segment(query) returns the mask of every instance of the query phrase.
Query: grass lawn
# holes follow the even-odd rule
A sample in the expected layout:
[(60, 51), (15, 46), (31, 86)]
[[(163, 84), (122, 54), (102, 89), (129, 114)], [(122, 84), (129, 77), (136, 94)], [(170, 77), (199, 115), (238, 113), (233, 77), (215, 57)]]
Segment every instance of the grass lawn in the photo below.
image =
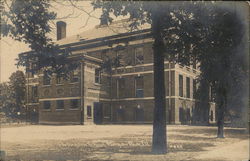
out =
[(245, 129), (237, 128), (225, 128), (225, 139), (220, 139), (216, 138), (216, 127), (194, 126), (171, 125), (167, 126), (167, 131), (168, 153), (164, 155), (154, 155), (150, 153), (152, 136), (152, 125), (88, 125), (62, 126), (29, 125), (18, 127), (1, 127), (1, 150), (4, 150), (6, 154), (6, 160), (80, 160), (97, 161), (124, 160), (161, 161), (176, 161), (180, 160), (219, 161), (227, 160), (238, 161), (249, 159), (249, 134), (247, 134)]

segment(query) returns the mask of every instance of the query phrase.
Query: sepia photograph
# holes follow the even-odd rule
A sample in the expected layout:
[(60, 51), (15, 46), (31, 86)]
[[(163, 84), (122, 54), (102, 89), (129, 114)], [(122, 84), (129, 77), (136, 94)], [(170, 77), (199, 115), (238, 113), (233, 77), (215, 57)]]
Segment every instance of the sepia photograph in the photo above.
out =
[(100, 161), (250, 161), (250, 147), (249, 72), (249, 11), (250, 3), (246, 1), (166, 1), (104, 0), (0, 0), (0, 134), (0, 161)]

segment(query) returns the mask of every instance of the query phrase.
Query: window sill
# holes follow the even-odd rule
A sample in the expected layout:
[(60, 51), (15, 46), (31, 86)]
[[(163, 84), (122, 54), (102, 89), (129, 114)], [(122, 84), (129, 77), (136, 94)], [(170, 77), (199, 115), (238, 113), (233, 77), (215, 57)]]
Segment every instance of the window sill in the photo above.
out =
[(54, 111), (64, 111), (64, 109), (57, 109)]
[(43, 87), (50, 87), (52, 85), (50, 84), (48, 85), (43, 85)]
[(81, 110), (78, 108), (69, 108), (69, 110), (74, 111)]
[(71, 82), (68, 84), (78, 84), (80, 82)]
[(51, 112), (51, 109), (44, 109), (41, 111), (46, 112)]
[(100, 83), (94, 83), (94, 85), (98, 86), (102, 86), (101, 85)]
[(61, 86), (65, 84), (63, 84), (56, 84), (56, 86)]

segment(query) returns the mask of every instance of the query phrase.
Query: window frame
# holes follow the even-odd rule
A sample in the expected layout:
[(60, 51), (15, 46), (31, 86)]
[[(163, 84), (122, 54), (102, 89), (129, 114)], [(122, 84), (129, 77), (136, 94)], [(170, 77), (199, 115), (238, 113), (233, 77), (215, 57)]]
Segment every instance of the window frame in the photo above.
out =
[[(99, 84), (101, 84), (101, 70), (99, 68), (95, 68), (95, 76), (94, 83)], [(97, 80), (98, 80), (98, 81), (97, 82)]]
[[(70, 109), (78, 109), (79, 107), (79, 99), (71, 99), (70, 102)], [(76, 106), (74, 108), (73, 103), (74, 105), (73, 101), (76, 101)]]
[(63, 76), (61, 76), (57, 75), (56, 78), (56, 84), (58, 85), (59, 84), (63, 84), (63, 79), (64, 81)]
[(38, 97), (38, 86), (32, 86), (32, 93), (33, 97)]
[(88, 118), (92, 118), (92, 109), (91, 105), (87, 105), (87, 116)]
[(186, 77), (186, 97), (189, 98), (191, 97), (190, 92), (191, 92), (190, 87), (190, 78), (188, 77)]
[[(180, 75), (179, 73), (179, 96), (182, 97), (183, 97), (183, 93), (184, 95), (183, 90), (183, 75)], [(181, 78), (181, 79), (180, 80), (180, 78)]]
[[(135, 58), (134, 62), (135, 60), (135, 65), (145, 64), (144, 63), (144, 54), (143, 50), (144, 52), (143, 47), (136, 47), (134, 50), (134, 60)], [(142, 62), (137, 61), (139, 60), (138, 57), (138, 53), (142, 54)], [(141, 50), (141, 52), (138, 52), (138, 50)]]
[[(124, 90), (125, 90), (126, 86), (126, 83), (125, 78), (117, 78), (117, 98), (121, 98), (124, 97), (120, 94), (123, 93), (119, 91)], [(124, 85), (122, 89), (121, 87), (122, 81), (123, 83), (124, 81)]]
[(193, 98), (196, 98), (197, 86), (197, 84), (196, 79), (193, 79)]
[(71, 72), (70, 77), (70, 83), (78, 83), (80, 79), (79, 74), (79, 70), (75, 70)]
[[(64, 110), (64, 100), (56, 100), (56, 110)], [(61, 105), (59, 104), (62, 103)]]
[[(51, 101), (43, 101), (43, 110), (51, 110)], [(45, 109), (45, 106), (48, 106), (48, 108), (46, 107)]]
[[(143, 98), (144, 96), (144, 81), (143, 76), (136, 76), (135, 79), (135, 97), (138, 98)], [(138, 88), (138, 84), (137, 83), (138, 79), (143, 79), (141, 80), (143, 84), (142, 83), (142, 88)], [(142, 95), (138, 94), (138, 91), (140, 91)]]
[(44, 72), (43, 81), (43, 85), (51, 85), (51, 78), (48, 74), (48, 72)]

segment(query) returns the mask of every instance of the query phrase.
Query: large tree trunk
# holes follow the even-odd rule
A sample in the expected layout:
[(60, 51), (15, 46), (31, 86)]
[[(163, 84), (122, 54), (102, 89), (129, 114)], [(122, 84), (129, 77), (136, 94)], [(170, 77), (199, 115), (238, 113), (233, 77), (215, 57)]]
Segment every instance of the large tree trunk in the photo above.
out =
[(164, 46), (163, 39), (161, 33), (160, 20), (161, 19), (157, 18), (153, 20), (152, 30), (154, 39), (153, 49), (154, 55), (154, 94), (155, 102), (154, 113), (153, 132), (152, 149), (152, 153), (159, 154), (163, 154), (167, 152), (166, 137), (166, 101), (165, 94), (164, 73)]
[(227, 99), (225, 95), (224, 96), (222, 95), (218, 98), (221, 99), (217, 101), (220, 101), (218, 107), (217, 124), (218, 128), (217, 135), (218, 138), (224, 138), (224, 119), (225, 111), (226, 103), (226, 99)]
[(197, 114), (200, 116), (200, 120), (202, 125), (208, 125), (209, 123), (209, 112), (210, 108), (209, 103), (209, 85), (208, 81), (204, 80), (201, 80), (201, 84), (200, 89), (201, 87), (200, 92), (201, 90), (200, 97), (200, 107), (199, 107), (201, 111), (199, 112), (202, 112)]
[(218, 128), (217, 133), (217, 137), (220, 138), (224, 138), (224, 116), (223, 105), (220, 105), (220, 107), (218, 107), (218, 115), (217, 126)]

